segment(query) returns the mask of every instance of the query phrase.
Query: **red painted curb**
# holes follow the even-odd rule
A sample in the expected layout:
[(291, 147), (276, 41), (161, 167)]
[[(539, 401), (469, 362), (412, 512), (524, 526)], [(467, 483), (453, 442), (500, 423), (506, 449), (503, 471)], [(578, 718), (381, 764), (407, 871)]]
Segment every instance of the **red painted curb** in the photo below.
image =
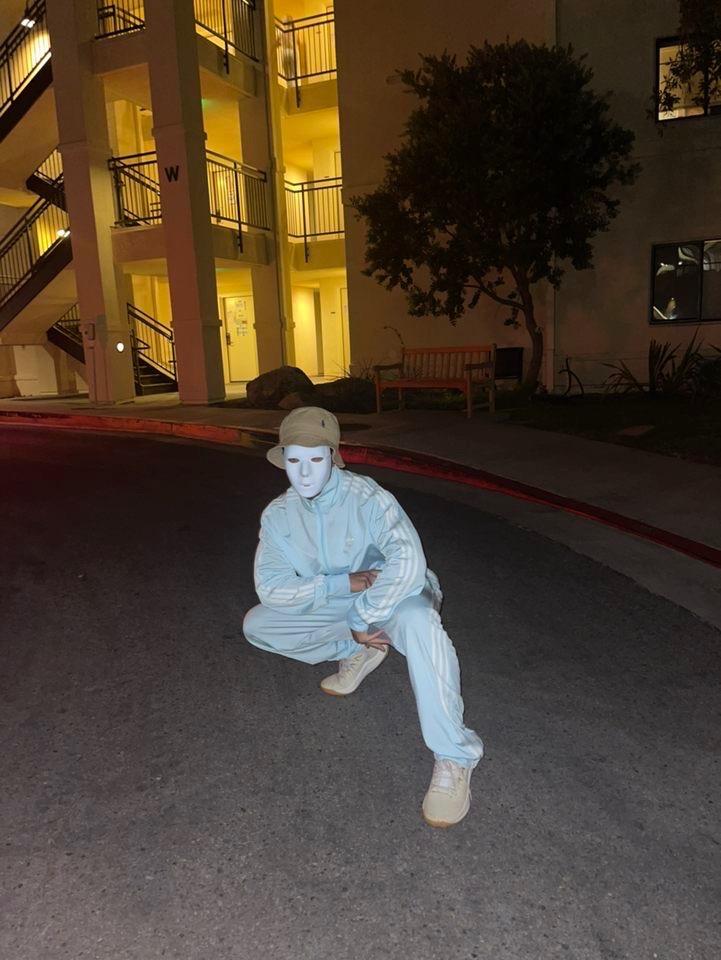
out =
[[(394, 448), (343, 443), (340, 448), (345, 461), (350, 464), (363, 464), (460, 483), (561, 510), (624, 532), (676, 551), (712, 566), (721, 568), (721, 550), (632, 518), (581, 501), (566, 497), (476, 468), (433, 456)], [(0, 411), (0, 417), (20, 423), (70, 428), (173, 436), (231, 445), (248, 445), (254, 442), (277, 443), (277, 430), (223, 426), (218, 425), (79, 414)]]

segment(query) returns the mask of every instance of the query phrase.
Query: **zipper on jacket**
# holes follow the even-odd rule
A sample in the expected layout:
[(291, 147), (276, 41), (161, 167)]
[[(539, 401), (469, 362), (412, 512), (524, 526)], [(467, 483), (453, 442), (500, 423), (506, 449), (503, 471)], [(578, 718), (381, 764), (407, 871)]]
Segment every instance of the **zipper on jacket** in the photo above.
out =
[(329, 573), (323, 524), (322, 521), (322, 512), (315, 506), (315, 510), (318, 522), (319, 542), (320, 551), (323, 568), (323, 573), (328, 574)]

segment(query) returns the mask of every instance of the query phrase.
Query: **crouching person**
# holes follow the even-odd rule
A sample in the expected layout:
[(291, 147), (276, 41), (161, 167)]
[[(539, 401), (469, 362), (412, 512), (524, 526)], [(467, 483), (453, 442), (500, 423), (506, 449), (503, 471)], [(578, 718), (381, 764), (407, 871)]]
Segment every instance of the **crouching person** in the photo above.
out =
[(394, 497), (371, 479), (347, 471), (339, 452), (340, 430), (335, 416), (322, 408), (304, 407), (289, 413), (280, 426), (279, 444), (266, 454), (271, 464), (286, 471), (291, 487), (264, 510), (254, 568), (255, 584), (260, 603), (244, 617), (244, 635), (256, 647), (310, 664), (337, 661), (339, 670), (321, 681), (322, 692), (335, 696), (349, 696), (385, 661), (390, 646), (406, 658), (424, 741), (435, 757), (434, 771), (421, 809), (428, 825), (447, 828), (465, 818), (470, 806), (470, 774), (483, 755), (483, 743), (473, 731), (464, 726), (458, 659), (439, 617), (442, 596), (437, 578), (427, 567), (417, 531)]

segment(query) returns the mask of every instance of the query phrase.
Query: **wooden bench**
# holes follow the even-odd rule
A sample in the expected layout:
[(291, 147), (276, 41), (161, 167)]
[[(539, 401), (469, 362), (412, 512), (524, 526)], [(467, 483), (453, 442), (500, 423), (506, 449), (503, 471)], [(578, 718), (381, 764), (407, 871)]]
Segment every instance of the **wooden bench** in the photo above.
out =
[[(403, 408), (403, 389), (427, 389), (452, 388), (464, 391), (466, 398), (466, 412), (469, 419), (472, 413), (474, 389), (480, 388), (488, 391), (490, 412), (495, 412), (496, 387), (495, 378), (496, 348), (494, 344), (453, 347), (403, 348), (401, 359), (397, 364), (374, 365), (377, 413), (381, 413), (381, 397), (384, 389), (398, 389), (399, 407)], [(394, 370), (400, 371), (396, 378), (383, 378), (382, 374)]]

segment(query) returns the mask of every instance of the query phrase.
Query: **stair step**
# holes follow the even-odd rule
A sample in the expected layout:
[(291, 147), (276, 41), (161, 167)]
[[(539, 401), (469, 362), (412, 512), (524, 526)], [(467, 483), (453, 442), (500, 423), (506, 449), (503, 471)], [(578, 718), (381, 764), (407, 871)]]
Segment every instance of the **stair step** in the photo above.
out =
[(149, 395), (170, 392), (176, 392), (178, 388), (176, 383), (171, 382), (167, 382), (162, 384), (148, 385), (150, 386), (141, 385), (141, 395)]

